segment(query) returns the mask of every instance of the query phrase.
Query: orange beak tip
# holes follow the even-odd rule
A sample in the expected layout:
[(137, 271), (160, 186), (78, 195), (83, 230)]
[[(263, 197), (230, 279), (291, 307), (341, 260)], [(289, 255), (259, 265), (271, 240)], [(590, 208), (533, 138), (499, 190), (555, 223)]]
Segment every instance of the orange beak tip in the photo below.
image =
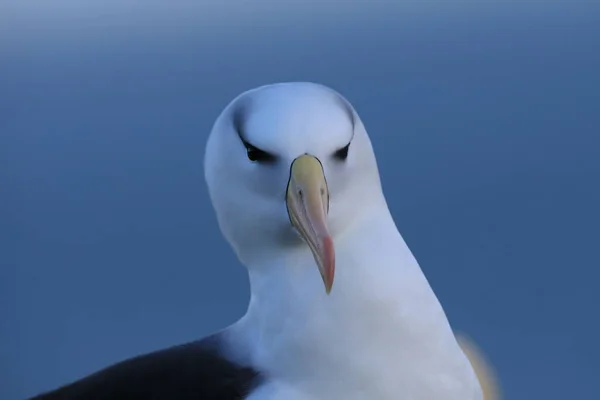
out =
[(326, 294), (330, 294), (333, 285), (335, 273), (335, 251), (333, 239), (328, 235), (323, 238), (322, 246), (323, 254), (323, 269), (322, 274), (325, 286)]

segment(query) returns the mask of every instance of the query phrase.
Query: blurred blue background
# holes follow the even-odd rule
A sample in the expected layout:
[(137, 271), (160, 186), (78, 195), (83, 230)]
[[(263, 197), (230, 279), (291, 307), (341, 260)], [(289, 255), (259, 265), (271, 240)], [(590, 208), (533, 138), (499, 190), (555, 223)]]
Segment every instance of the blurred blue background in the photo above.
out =
[(249, 294), (245, 272), (220, 235), (203, 181), (203, 148), (211, 125), (222, 108), (239, 92), (265, 83), (294, 80), (318, 81), (337, 89), (355, 105), (372, 137), (389, 203), (400, 229), (446, 309), (454, 328), (473, 337), (497, 369), (507, 400), (592, 398), (600, 371), (599, 316), (600, 123), (600, 5), (591, 1), (454, 2), (426, 1), (348, 3), (205, 1), (10, 1), (0, 4), (0, 400), (16, 400), (67, 383), (121, 359), (198, 338), (233, 322), (244, 313)]

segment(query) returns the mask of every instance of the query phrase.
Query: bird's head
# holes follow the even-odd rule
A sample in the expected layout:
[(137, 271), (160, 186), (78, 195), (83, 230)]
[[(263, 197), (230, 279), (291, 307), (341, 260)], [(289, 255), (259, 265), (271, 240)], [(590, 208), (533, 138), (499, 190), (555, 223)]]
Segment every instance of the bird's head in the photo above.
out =
[(205, 177), (221, 230), (243, 263), (248, 266), (256, 264), (268, 257), (274, 246), (302, 246), (310, 249), (323, 279), (327, 293), (331, 290), (334, 276), (336, 239), (383, 197), (375, 158), (369, 138), (363, 125), (350, 103), (336, 92), (324, 86), (310, 83), (281, 83), (261, 87), (242, 93), (225, 108), (215, 123), (207, 143), (205, 159)]

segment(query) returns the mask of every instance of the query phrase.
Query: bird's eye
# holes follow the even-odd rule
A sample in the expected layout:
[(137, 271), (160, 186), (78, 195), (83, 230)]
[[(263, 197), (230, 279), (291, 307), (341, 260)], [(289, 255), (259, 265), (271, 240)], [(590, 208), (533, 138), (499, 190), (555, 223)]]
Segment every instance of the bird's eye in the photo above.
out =
[(262, 163), (272, 162), (275, 161), (275, 156), (267, 152), (257, 148), (247, 143), (246, 142), (247, 156), (250, 161)]
[(339, 160), (343, 161), (347, 160), (350, 143), (348, 143), (348, 145), (338, 150), (334, 153), (334, 157)]

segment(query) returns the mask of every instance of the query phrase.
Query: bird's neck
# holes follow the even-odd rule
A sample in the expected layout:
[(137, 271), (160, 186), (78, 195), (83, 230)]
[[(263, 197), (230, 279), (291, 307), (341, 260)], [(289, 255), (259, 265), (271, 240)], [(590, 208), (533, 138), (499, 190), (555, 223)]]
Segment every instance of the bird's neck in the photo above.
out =
[[(387, 207), (373, 213), (345, 233), (335, 238), (336, 258), (336, 271), (332, 292), (327, 296), (312, 253), (306, 245), (295, 248), (271, 252), (268, 261), (263, 259), (259, 268), (249, 268), (251, 299), (245, 319), (261, 321), (260, 326), (271, 326), (277, 331), (281, 330), (280, 324), (286, 325), (289, 319), (312, 321), (317, 317), (327, 318), (330, 325), (350, 323), (370, 317), (368, 311), (377, 311), (377, 318), (391, 323), (410, 325), (412, 330), (428, 317), (442, 325), (449, 325), (438, 301), (416, 260), (398, 231)], [(414, 314), (410, 311), (419, 311)]]
[[(372, 382), (385, 378), (373, 375), (409, 364), (416, 375), (422, 366), (423, 372), (456, 366), (465, 369), (464, 358), (458, 347), (443, 310), (413, 256), (400, 235), (387, 209), (368, 217), (350, 232), (336, 240), (336, 275), (331, 295), (326, 294), (310, 250), (304, 249), (275, 255), (269, 268), (249, 269), (252, 294), (247, 314), (230, 330), (234, 344), (238, 346), (238, 354), (246, 354), (247, 362), (293, 376), (342, 369), (364, 369), (357, 374)], [(361, 366), (352, 361), (354, 356), (358, 361), (367, 358), (377, 365)]]

